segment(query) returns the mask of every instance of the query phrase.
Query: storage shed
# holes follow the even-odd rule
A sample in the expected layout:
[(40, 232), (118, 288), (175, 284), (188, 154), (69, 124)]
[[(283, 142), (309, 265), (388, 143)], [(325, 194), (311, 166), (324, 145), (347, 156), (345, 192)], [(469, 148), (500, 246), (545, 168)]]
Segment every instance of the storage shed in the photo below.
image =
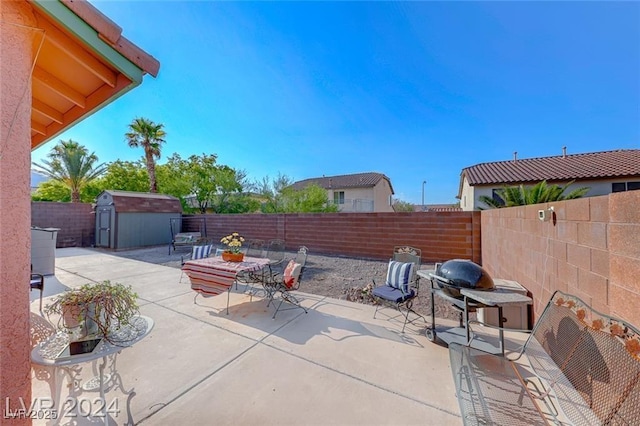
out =
[(182, 218), (182, 207), (179, 199), (169, 195), (150, 193), (110, 190), (105, 190), (96, 198), (96, 246), (117, 249), (125, 249), (166, 244), (171, 242), (170, 218)]

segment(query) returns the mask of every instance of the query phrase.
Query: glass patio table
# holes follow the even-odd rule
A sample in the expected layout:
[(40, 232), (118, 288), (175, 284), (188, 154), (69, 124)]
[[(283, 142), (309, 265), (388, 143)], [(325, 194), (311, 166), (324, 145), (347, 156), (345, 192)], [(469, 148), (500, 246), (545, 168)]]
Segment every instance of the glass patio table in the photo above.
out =
[[(100, 360), (97, 376), (87, 381), (81, 388), (85, 391), (98, 391), (102, 404), (96, 404), (96, 407), (89, 407), (88, 415), (95, 420), (101, 419), (106, 425), (109, 421), (108, 404), (105, 397), (107, 382), (115, 378), (110, 374), (104, 374), (109, 358), (111, 358), (111, 367), (115, 376), (119, 376), (115, 366), (115, 356), (125, 349), (132, 346), (148, 335), (154, 327), (154, 321), (149, 317), (142, 315), (137, 315), (131, 319), (129, 324), (111, 332), (108, 339), (103, 337), (93, 351), (87, 353), (60, 357), (61, 351), (69, 345), (72, 336), (66, 331), (59, 331), (53, 334), (34, 347), (31, 352), (31, 362), (44, 368), (50, 369), (49, 376), (51, 390), (56, 416), (65, 417), (71, 413), (67, 412), (65, 405), (69, 405), (74, 409), (80, 409), (82, 415), (82, 410), (88, 408), (76, 406), (78, 400), (70, 397), (64, 401), (60, 401), (62, 380), (66, 374), (72, 383), (78, 378), (79, 371), (76, 367), (80, 364)], [(58, 422), (66, 419), (58, 417)], [(91, 400), (79, 400), (81, 402)], [(96, 408), (95, 412), (90, 408)]]

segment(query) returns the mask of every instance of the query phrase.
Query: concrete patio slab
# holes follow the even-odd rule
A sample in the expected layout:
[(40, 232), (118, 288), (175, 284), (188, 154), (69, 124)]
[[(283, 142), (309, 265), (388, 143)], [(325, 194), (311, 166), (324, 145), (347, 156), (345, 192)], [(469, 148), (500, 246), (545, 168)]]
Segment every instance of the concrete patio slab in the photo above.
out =
[[(140, 312), (154, 319), (156, 325), (148, 337), (119, 353), (116, 366), (107, 396), (107, 403), (117, 401), (119, 413), (110, 413), (109, 424), (169, 424), (218, 425), (291, 424), (407, 424), (426, 425), (461, 424), (446, 349), (428, 341), (424, 335), (424, 323), (407, 326), (406, 333), (401, 333), (402, 322), (392, 309), (383, 310), (373, 319), (374, 307), (303, 293), (298, 293), (308, 313), (298, 309), (281, 312), (272, 320), (274, 308), (260, 297), (251, 297), (240, 290), (231, 292), (229, 315), (226, 314), (227, 294), (195, 300), (188, 284), (178, 284), (180, 270), (80, 249), (58, 250), (56, 278), (62, 287), (76, 285), (79, 277), (73, 271), (90, 271), (88, 275), (131, 284), (144, 300)], [(50, 395), (48, 382), (33, 379), (33, 397)], [(75, 424), (95, 424), (96, 419), (78, 417), (59, 421)], [(81, 382), (93, 376), (92, 365), (82, 364)], [(82, 391), (76, 398), (95, 398), (97, 393)], [(62, 398), (69, 396), (69, 388), (64, 388)], [(32, 311), (37, 312), (37, 302), (32, 302)]]

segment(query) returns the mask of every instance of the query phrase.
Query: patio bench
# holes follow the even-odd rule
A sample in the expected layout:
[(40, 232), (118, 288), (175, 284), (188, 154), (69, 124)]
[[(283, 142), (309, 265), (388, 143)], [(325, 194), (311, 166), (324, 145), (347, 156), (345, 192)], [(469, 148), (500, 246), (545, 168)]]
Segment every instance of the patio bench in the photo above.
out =
[[(473, 337), (468, 345), (453, 343), (449, 345), (450, 361), (462, 418), (465, 425), (510, 425), (521, 424), (531, 425), (544, 424), (625, 425), (640, 424), (640, 337), (637, 329), (621, 320), (604, 315), (592, 309), (578, 298), (561, 292), (555, 292), (516, 358), (503, 357), (472, 348)], [(479, 322), (473, 321), (474, 329)]]
[(177, 247), (191, 247), (198, 244), (202, 241), (202, 237), (200, 232), (187, 232), (183, 233), (176, 233), (171, 242), (169, 248), (169, 254), (171, 254), (171, 247), (175, 251)]

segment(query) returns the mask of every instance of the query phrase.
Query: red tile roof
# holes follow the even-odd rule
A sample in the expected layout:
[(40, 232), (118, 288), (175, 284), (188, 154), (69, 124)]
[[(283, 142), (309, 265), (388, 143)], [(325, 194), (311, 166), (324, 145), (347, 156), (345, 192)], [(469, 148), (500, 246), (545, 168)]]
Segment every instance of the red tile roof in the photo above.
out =
[(422, 211), (433, 212), (453, 212), (462, 211), (462, 208), (455, 204), (426, 204), (424, 210), (422, 209), (422, 205), (414, 205), (414, 211), (418, 212)]
[(578, 180), (632, 176), (640, 176), (640, 149), (628, 149), (626, 150), (619, 150), (547, 157), (524, 159), (477, 164), (463, 169), (462, 176), (466, 175), (469, 185), (535, 182), (544, 180), (551, 181), (559, 181)]
[(145, 72), (157, 78), (160, 65), (159, 61), (122, 36), (122, 28), (106, 16), (90, 3), (86, 0), (61, 0), (62, 3), (74, 13), (81, 18), (96, 31), (97, 31), (102, 40), (109, 44), (118, 52)]
[(315, 184), (325, 189), (335, 189), (356, 188), (373, 187), (382, 179), (387, 179), (393, 195), (394, 192), (389, 178), (383, 174), (371, 172), (346, 175), (330, 176), (315, 178), (311, 178), (295, 182), (292, 186), (295, 189), (300, 190), (311, 184)]

